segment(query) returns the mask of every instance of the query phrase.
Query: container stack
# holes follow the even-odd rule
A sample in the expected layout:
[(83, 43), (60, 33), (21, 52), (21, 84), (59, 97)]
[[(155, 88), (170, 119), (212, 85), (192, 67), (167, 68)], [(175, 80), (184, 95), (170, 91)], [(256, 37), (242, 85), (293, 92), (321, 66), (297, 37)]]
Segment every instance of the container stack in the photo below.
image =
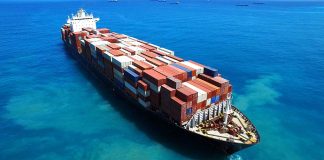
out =
[(220, 77), (217, 69), (197, 63), (193, 61), (186, 61), (181, 58), (175, 56), (173, 51), (145, 42), (129, 36), (112, 32), (108, 29), (104, 28), (94, 30), (90, 28), (85, 28), (80, 32), (71, 33), (69, 26), (64, 26), (61, 30), (61, 34), (62, 38), (65, 42), (74, 46), (88, 63), (113, 83), (116, 87), (142, 106), (162, 113), (166, 115), (176, 123), (183, 126), (196, 113), (226, 100), (227, 94), (232, 92), (232, 87), (226, 79)]

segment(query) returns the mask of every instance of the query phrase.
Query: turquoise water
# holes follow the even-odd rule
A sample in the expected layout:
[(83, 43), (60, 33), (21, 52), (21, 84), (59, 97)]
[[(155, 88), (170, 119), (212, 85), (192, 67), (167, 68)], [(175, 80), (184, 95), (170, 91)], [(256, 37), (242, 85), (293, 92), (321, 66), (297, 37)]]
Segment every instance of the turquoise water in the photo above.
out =
[[(146, 0), (136, 1), (121, 0), (117, 4), (104, 1), (88, 2), (0, 2), (0, 117), (0, 159), (180, 159), (323, 159), (324, 155), (321, 151), (324, 144), (323, 91), (324, 83), (324, 2), (267, 2), (263, 5), (255, 5), (251, 4), (247, 7), (237, 7), (235, 2), (208, 1), (183, 1), (178, 5), (174, 5)], [(80, 6), (100, 17), (99, 27), (107, 27), (115, 31), (130, 35), (176, 51), (176, 55), (218, 68), (224, 77), (228, 78), (234, 86), (235, 98), (234, 102), (256, 125), (261, 136), (261, 143), (231, 156), (226, 156), (197, 149), (188, 143), (179, 140), (160, 123), (111, 94), (111, 91), (82, 69), (78, 63), (68, 55), (61, 42), (59, 29), (69, 14), (74, 13)]]

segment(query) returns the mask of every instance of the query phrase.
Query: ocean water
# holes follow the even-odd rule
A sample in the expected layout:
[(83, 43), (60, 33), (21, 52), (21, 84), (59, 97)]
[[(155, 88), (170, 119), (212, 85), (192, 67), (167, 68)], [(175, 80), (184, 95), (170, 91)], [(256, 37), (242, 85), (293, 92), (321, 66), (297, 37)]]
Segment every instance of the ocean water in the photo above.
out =
[[(0, 159), (146, 159), (273, 159), (323, 159), (324, 131), (323, 103), (324, 90), (324, 2), (267, 2), (263, 5), (255, 5), (250, 2), (218, 1), (183, 1), (178, 5), (147, 0), (132, 1), (128, 0), (119, 0), (118, 4), (105, 1), (64, 2), (60, 1), (32, 2), (0, 2), (0, 155)], [(246, 114), (257, 127), (261, 136), (261, 143), (230, 156), (225, 156), (215, 152), (209, 152), (197, 149), (190, 144), (179, 140), (161, 124), (112, 94), (111, 90), (107, 88), (82, 68), (66, 51), (60, 38), (60, 26), (66, 22), (67, 16), (82, 7), (101, 19), (97, 26), (110, 28), (114, 31), (130, 35), (173, 50), (178, 56), (196, 61), (218, 68), (224, 77), (229, 79), (234, 87), (234, 104)], [(234, 6), (242, 3), (250, 5), (247, 7)]]

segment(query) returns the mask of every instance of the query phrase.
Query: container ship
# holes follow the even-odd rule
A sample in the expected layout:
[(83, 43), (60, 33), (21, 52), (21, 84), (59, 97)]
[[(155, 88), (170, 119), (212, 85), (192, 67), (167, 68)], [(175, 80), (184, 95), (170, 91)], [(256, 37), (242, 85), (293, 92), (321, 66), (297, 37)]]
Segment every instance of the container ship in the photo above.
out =
[(185, 60), (179, 57), (175, 56), (173, 51), (161, 47), (135, 38), (127, 35), (114, 32), (106, 28), (97, 28), (96, 23), (100, 20), (81, 8), (78, 12), (67, 19), (67, 23), (62, 26), (61, 31), (61, 36), (71, 55), (77, 59), (85, 68), (96, 75), (99, 79), (113, 87), (112, 91), (120, 98), (126, 99), (132, 104), (152, 114), (178, 130), (184, 134), (200, 141), (204, 141), (207, 145), (227, 154), (231, 154), (260, 142), (260, 137), (255, 127), (247, 117), (234, 106), (232, 104), (232, 86), (227, 79), (224, 78), (219, 74), (217, 69), (189, 60)]

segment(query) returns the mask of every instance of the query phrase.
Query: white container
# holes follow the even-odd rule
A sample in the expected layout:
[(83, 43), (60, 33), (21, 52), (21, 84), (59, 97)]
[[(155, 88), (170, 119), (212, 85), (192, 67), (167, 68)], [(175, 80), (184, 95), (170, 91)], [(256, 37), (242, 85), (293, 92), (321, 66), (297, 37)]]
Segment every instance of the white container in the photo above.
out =
[(126, 50), (122, 48), (119, 50), (125, 53), (125, 55), (129, 56), (133, 55), (131, 53)]
[(145, 58), (142, 57), (138, 55), (135, 55), (131, 56), (131, 57), (139, 61), (145, 61)]
[(163, 58), (164, 58), (175, 63), (178, 63), (179, 61), (174, 59), (167, 56), (163, 56)]
[(158, 50), (167, 54), (174, 55), (174, 51), (169, 50), (165, 48), (159, 48), (156, 50)]
[(128, 67), (134, 69), (138, 68), (137, 67), (133, 65), (129, 65)]
[(132, 86), (132, 85), (125, 81), (125, 87), (130, 90), (133, 94), (137, 95), (137, 89)]
[(121, 47), (121, 48), (125, 48), (127, 46), (121, 43), (114, 43), (117, 45)]
[(95, 42), (91, 42), (90, 45), (90, 49), (94, 50), (95, 52), (96, 50), (96, 46), (103, 45), (107, 45), (110, 43), (107, 41), (93, 41)]
[(198, 103), (199, 103), (203, 101), (207, 100), (207, 92), (204, 91), (198, 88), (197, 87), (190, 84), (186, 82), (185, 82), (182, 84), (196, 91), (197, 92), (198, 92), (197, 104)]
[(172, 64), (173, 62), (162, 57), (157, 57), (155, 58), (163, 62), (168, 64)]
[(210, 105), (211, 103), (211, 98), (210, 98), (206, 100), (206, 106)]
[(204, 67), (199, 66), (188, 61), (183, 61), (185, 62), (179, 62), (185, 65), (195, 69), (196, 71), (197, 76), (198, 74), (202, 74), (204, 71)]
[(112, 62), (116, 65), (122, 68), (126, 68), (128, 66), (132, 64), (133, 60), (127, 56), (120, 56), (116, 57), (112, 57)]
[(158, 49), (161, 47), (154, 44), (148, 43), (148, 45), (150, 45)]
[(144, 53), (146, 50), (143, 49), (135, 46), (129, 46), (128, 48), (136, 52), (135, 53), (135, 54)]
[(139, 45), (143, 44), (137, 41), (134, 41), (130, 42), (131, 44), (137, 46), (141, 46)]

